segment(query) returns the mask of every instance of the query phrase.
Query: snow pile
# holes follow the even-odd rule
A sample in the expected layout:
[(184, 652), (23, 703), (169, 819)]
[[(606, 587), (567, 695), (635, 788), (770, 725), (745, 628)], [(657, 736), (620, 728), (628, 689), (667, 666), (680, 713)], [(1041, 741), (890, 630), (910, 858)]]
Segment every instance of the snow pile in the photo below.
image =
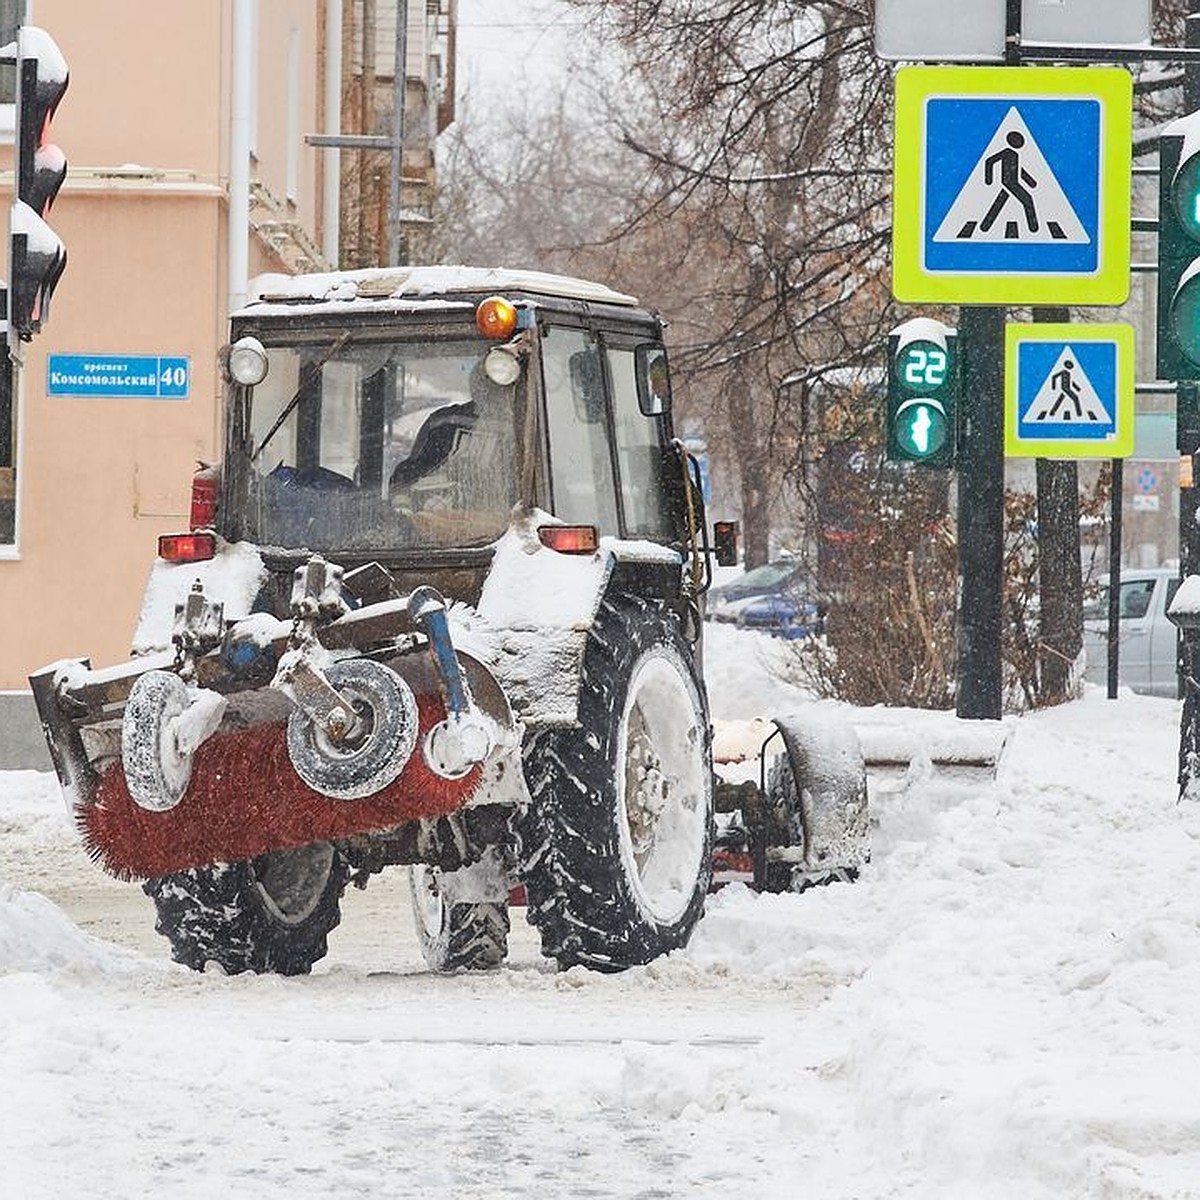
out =
[[(803, 1016), (804, 1032), (773, 1037), (754, 1058), (757, 1067), (793, 1081), (825, 1074), (824, 1099), (841, 1130), (842, 1163), (825, 1162), (811, 1180), (844, 1195), (890, 1182), (888, 1194), (997, 1198), (1200, 1195), (1200, 1103), (1193, 1084), (1200, 1066), (1200, 1027), (1192, 1013), (1200, 988), (1200, 810), (1176, 805), (1174, 779), (1178, 710), (1172, 703), (1126, 696), (1112, 705), (1093, 690), (1086, 701), (1022, 719), (995, 783), (962, 790), (955, 801), (922, 786), (876, 797), (874, 859), (857, 887), (834, 886), (799, 897), (756, 897), (739, 886), (716, 897), (687, 954), (708, 969), (787, 980), (805, 995), (824, 991), (828, 1002)], [(782, 1121), (794, 1111), (798, 1093), (791, 1086), (759, 1100)]]
[[(873, 856), (858, 883), (765, 897), (733, 885), (713, 897), (688, 949), (618, 977), (555, 969), (537, 956), (535, 937), (515, 912), (509, 965), (489, 975), (434, 977), (425, 971), (388, 875), (349, 895), (327, 959), (309, 979), (230, 978), (169, 968), (144, 895), (104, 882), (77, 849), (52, 776), (0, 773), (0, 878), (47, 893), (153, 959), (92, 941), (47, 900), (0, 885), (0, 1122), (5, 1148), (0, 1191), (28, 1197), (166, 1194), (187, 1198), (246, 1190), (268, 1198), (334, 1192), (511, 1200), (530, 1195), (755, 1197), (790, 1200), (799, 1192), (840, 1200), (1182, 1200), (1200, 1196), (1200, 1020), (1200, 808), (1175, 802), (1178, 703), (1126, 695), (1111, 703), (1093, 688), (1081, 702), (1007, 721), (999, 774), (941, 776), (931, 765), (872, 790)], [(757, 711), (770, 710), (774, 681), (754, 683), (754, 663), (775, 644), (743, 631), (723, 630), (710, 639), (711, 667)], [(871, 709), (855, 721), (919, 737), (945, 720)]]
[(20, 866), (23, 877), (51, 882), (64, 855), (78, 858), (77, 839), (58, 793), (58, 784), (52, 775), (28, 771), (13, 771), (0, 774), (4, 786), (0, 806), (0, 978), (9, 973), (51, 970), (67, 967), (102, 968), (126, 957), (124, 953), (81, 931), (55, 904), (36, 892), (21, 890), (7, 882), (10, 866)]
[(19, 891), (0, 879), (0, 977), (11, 972), (31, 972), (71, 966), (101, 968), (114, 961), (113, 949), (79, 930), (57, 906), (39, 894)]

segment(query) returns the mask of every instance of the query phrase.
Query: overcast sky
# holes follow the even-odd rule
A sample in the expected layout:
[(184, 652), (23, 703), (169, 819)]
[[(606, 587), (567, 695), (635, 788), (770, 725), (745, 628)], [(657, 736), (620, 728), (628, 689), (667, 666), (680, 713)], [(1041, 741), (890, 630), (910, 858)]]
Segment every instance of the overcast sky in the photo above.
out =
[(458, 34), (458, 98), (476, 112), (483, 106), (500, 105), (505, 90), (537, 90), (560, 83), (579, 47), (583, 22), (579, 13), (561, 0), (460, 0)]

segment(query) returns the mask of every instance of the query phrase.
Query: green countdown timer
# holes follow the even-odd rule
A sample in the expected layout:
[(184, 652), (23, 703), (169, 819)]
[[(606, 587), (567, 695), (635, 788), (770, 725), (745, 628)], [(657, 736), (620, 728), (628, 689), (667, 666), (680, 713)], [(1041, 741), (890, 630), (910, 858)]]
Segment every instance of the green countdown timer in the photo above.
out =
[(906, 391), (914, 393), (927, 393), (937, 390), (946, 383), (950, 364), (947, 351), (933, 342), (919, 340), (908, 343), (900, 353), (897, 364), (897, 369), (900, 382)]
[(946, 411), (939, 401), (926, 397), (906, 401), (898, 407), (893, 425), (893, 437), (905, 455), (915, 460), (927, 459), (936, 455), (944, 448), (948, 437), (949, 427)]

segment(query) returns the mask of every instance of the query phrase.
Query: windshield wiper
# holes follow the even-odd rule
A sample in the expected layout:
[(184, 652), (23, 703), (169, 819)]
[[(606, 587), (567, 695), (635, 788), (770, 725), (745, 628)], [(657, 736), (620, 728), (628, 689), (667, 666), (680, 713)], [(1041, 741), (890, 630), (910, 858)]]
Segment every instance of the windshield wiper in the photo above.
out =
[(256, 460), (296, 407), (307, 390), (333, 356), (351, 342), (353, 336), (349, 333), (343, 333), (332, 343), (320, 359), (310, 367), (302, 377), (294, 394), (280, 413), (257, 447), (250, 455), (251, 462)]

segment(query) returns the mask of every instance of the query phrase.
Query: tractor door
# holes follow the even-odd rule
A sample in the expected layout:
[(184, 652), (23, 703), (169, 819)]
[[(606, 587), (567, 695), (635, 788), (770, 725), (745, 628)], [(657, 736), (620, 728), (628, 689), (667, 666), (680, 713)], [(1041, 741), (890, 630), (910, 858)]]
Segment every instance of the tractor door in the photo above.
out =
[[(655, 392), (648, 381), (654, 364), (666, 361), (660, 345), (638, 335), (597, 333), (587, 329), (554, 325), (543, 327), (541, 354), (546, 421), (550, 511), (568, 524), (594, 524), (601, 534), (671, 543), (679, 540), (664, 478), (670, 436), (669, 415), (662, 400), (662, 385)], [(646, 349), (658, 350), (658, 359)]]

